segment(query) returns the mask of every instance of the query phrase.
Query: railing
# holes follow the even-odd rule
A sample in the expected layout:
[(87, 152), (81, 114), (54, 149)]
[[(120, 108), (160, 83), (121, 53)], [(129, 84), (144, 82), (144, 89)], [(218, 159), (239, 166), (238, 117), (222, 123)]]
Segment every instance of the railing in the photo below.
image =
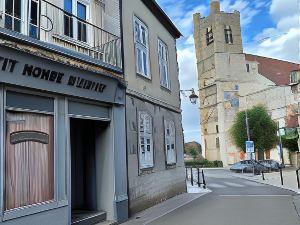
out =
[(56, 44), (76, 51), (88, 55), (93, 58), (117, 67), (122, 68), (121, 45), (121, 38), (109, 32), (104, 30), (100, 27), (93, 24), (68, 12), (45, 0), (36, 0), (34, 1), (29, 1), (31, 4), (26, 14), (28, 18), (23, 18), (15, 12), (10, 13), (8, 9), (3, 13), (0, 12), (0, 25), (8, 29), (10, 29), (43, 41)]
[(300, 189), (300, 184), (299, 175), (300, 167), (296, 170), (296, 174), (297, 180), (298, 189)]
[[(191, 167), (186, 167), (186, 180), (191, 182), (191, 184), (193, 187), (195, 182), (198, 186), (198, 187), (202, 187), (200, 186), (203, 185), (203, 188), (206, 189), (206, 182), (204, 172), (204, 170), (201, 170), (201, 173), (199, 167), (195, 168)], [(197, 179), (194, 178), (196, 177)]]

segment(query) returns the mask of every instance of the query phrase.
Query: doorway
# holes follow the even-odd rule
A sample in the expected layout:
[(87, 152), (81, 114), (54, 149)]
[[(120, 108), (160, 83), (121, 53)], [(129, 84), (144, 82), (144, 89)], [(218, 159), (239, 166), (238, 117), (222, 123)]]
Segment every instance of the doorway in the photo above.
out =
[(83, 119), (70, 118), (70, 132), (71, 154), (71, 202), (72, 220), (72, 224), (80, 224), (84, 221), (82, 224), (86, 224), (86, 220), (92, 220), (95, 222), (100, 222), (106, 219), (106, 213), (100, 211), (97, 202), (98, 197), (97, 188), (96, 159), (96, 141), (98, 137), (96, 130), (103, 126), (103, 122)]

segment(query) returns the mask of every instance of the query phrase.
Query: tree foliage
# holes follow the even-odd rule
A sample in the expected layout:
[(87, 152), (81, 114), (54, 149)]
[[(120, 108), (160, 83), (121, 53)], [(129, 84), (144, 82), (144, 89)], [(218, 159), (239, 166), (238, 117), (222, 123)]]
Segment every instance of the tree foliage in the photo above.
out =
[[(247, 110), (250, 135), (250, 140), (254, 141), (255, 149), (261, 152), (272, 149), (276, 146), (278, 140), (277, 135), (277, 124), (271, 118), (268, 113), (266, 109), (263, 105), (258, 105), (248, 110)], [(234, 123), (230, 131), (234, 144), (244, 151), (245, 151), (245, 143), (247, 140), (246, 115), (246, 111), (242, 111), (236, 114)]]
[(195, 148), (190, 148), (189, 152), (191, 156), (192, 156), (194, 160), (196, 159), (199, 153), (198, 152)]
[(290, 129), (290, 132), (286, 131), (286, 133), (283, 137), (282, 135), (282, 143), (284, 148), (286, 148), (291, 151), (295, 152), (299, 150), (298, 145), (298, 139), (299, 137), (297, 129)]

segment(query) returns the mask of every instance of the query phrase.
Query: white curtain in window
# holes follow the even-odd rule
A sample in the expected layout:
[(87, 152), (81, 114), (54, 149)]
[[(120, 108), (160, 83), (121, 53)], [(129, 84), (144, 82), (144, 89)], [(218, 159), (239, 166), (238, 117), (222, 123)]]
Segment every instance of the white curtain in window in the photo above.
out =
[(135, 39), (136, 57), (136, 68), (138, 73), (144, 76), (149, 77), (150, 77), (149, 55), (148, 31), (147, 27), (137, 18), (135, 18), (134, 21), (134, 35)]
[(153, 157), (153, 148), (152, 127), (152, 117), (148, 114), (144, 112), (140, 112), (139, 115), (139, 158), (140, 168), (142, 169), (146, 168), (150, 168), (154, 166)]
[(167, 88), (170, 88), (168, 70), (168, 51), (166, 46), (160, 39), (158, 42), (158, 49), (159, 63), (159, 67), (160, 75), (161, 85)]
[(166, 121), (165, 119), (164, 123), (165, 129), (165, 146), (167, 165), (177, 164), (176, 163), (176, 132), (175, 125), (173, 121)]

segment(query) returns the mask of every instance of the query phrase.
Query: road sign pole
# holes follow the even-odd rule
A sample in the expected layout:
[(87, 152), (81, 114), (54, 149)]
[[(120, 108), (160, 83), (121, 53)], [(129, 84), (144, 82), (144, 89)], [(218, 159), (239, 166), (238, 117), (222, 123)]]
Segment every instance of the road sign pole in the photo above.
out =
[[(250, 136), (249, 127), (248, 114), (246, 109), (245, 114), (246, 118), (245, 116), (246, 124), (247, 138), (248, 141), (250, 141)], [(253, 157), (252, 156), (253, 153), (251, 151), (250, 155), (250, 159), (251, 161)]]

